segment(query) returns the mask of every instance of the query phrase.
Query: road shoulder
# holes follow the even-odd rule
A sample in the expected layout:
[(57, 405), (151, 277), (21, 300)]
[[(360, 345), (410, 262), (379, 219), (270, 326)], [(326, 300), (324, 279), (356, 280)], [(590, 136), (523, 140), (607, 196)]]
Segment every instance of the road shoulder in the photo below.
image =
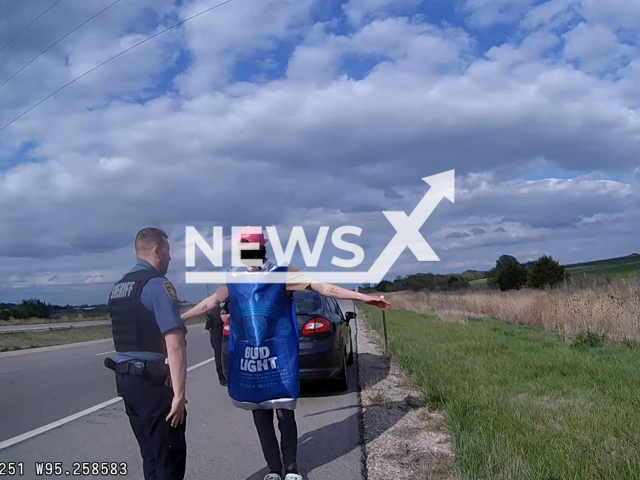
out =
[(422, 479), (453, 480), (457, 478), (454, 472), (454, 457), (449, 435), (442, 414), (429, 411), (422, 398), (421, 393), (409, 377), (398, 366), (383, 355), (379, 335), (368, 326), (364, 318), (364, 312), (359, 309), (357, 342), (358, 354), (358, 375), (361, 400), (366, 476), (367, 480), (381, 480), (391, 478), (398, 480)]

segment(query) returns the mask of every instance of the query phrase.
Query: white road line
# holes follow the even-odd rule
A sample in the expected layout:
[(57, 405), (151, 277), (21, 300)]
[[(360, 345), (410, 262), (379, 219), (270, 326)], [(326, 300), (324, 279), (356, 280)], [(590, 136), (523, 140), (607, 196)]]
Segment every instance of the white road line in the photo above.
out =
[(106, 355), (111, 353), (115, 353), (115, 351), (107, 351), (109, 352), (98, 353), (100, 354), (96, 354), (93, 356), (97, 356)]
[(193, 370), (211, 362), (214, 360), (214, 357), (187, 368), (187, 372), (189, 372)]
[(0, 450), (8, 447), (48, 431), (65, 424), (89, 414), (122, 400), (121, 397), (116, 397), (97, 405), (49, 424), (15, 437), (11, 438), (0, 443)]
[[(0, 450), (1, 450), (46, 432), (87, 415), (113, 404), (115, 404), (123, 399), (120, 397), (116, 397), (99, 404), (46, 425), (4, 441), (0, 442)], [(188, 373), (189, 372), (213, 361), (214, 357), (187, 368)]]

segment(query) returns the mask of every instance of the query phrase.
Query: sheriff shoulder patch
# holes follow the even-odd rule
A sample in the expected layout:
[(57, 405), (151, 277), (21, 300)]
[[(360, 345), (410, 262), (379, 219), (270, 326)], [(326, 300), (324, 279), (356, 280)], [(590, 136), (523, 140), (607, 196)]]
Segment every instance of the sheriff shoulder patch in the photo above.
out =
[(177, 299), (177, 293), (174, 287), (171, 282), (168, 281), (163, 283), (163, 286), (167, 292), (170, 299), (175, 300)]

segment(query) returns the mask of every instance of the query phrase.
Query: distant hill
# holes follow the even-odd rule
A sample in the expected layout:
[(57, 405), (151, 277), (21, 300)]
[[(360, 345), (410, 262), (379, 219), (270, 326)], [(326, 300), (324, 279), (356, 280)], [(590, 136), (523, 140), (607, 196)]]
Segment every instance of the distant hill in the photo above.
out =
[(399, 277), (392, 281), (383, 280), (378, 285), (370, 285), (366, 284), (360, 287), (360, 291), (367, 292), (372, 292), (376, 291), (381, 292), (408, 291), (449, 291), (460, 290), (470, 288), (470, 283), (477, 281), (485, 277), (487, 272), (468, 270), (460, 274), (444, 274), (420, 273), (409, 275)]
[(589, 274), (612, 275), (617, 275), (628, 274), (637, 272), (640, 273), (640, 254), (634, 252), (633, 254), (621, 257), (565, 265), (568, 271), (573, 274), (582, 273)]
[[(460, 274), (453, 274), (437, 275), (429, 273), (420, 273), (397, 278), (393, 281), (383, 280), (380, 284), (360, 287), (360, 291), (379, 292), (388, 292), (410, 290), (442, 291), (468, 289), (487, 289), (487, 281), (488, 271), (468, 270)], [(635, 253), (626, 256), (564, 265), (569, 272), (574, 275), (578, 274), (611, 275), (640, 274), (640, 254)], [(530, 261), (522, 264), (526, 267), (531, 267), (536, 261)]]

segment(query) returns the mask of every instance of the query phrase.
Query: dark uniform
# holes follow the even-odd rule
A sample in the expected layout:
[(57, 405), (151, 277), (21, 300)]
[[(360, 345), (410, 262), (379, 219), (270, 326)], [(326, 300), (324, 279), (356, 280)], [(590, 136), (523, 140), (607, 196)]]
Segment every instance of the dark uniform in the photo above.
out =
[(186, 329), (180, 320), (180, 305), (175, 289), (171, 283), (146, 261), (139, 259), (134, 268), (115, 284), (109, 298), (109, 305), (116, 356), (116, 382), (118, 395), (122, 397), (131, 426), (140, 447), (145, 480), (184, 479), (186, 463), (186, 410), (184, 422), (174, 428), (165, 420), (171, 409), (173, 393), (170, 381), (169, 367), (166, 363), (166, 348), (164, 334), (173, 329), (181, 329), (186, 335)]
[(205, 329), (209, 330), (210, 334), (210, 342), (213, 349), (217, 374), (220, 384), (227, 387), (226, 371), (223, 370), (222, 359), (223, 323), (220, 315), (221, 313), (221, 306), (217, 306), (206, 314), (206, 322)]
[[(223, 323), (223, 334), (221, 342), (221, 359), (222, 367), (225, 377), (228, 382), (228, 360), (230, 331), (228, 329), (225, 334)], [(228, 305), (225, 301), (221, 305), (221, 314), (229, 314)]]

